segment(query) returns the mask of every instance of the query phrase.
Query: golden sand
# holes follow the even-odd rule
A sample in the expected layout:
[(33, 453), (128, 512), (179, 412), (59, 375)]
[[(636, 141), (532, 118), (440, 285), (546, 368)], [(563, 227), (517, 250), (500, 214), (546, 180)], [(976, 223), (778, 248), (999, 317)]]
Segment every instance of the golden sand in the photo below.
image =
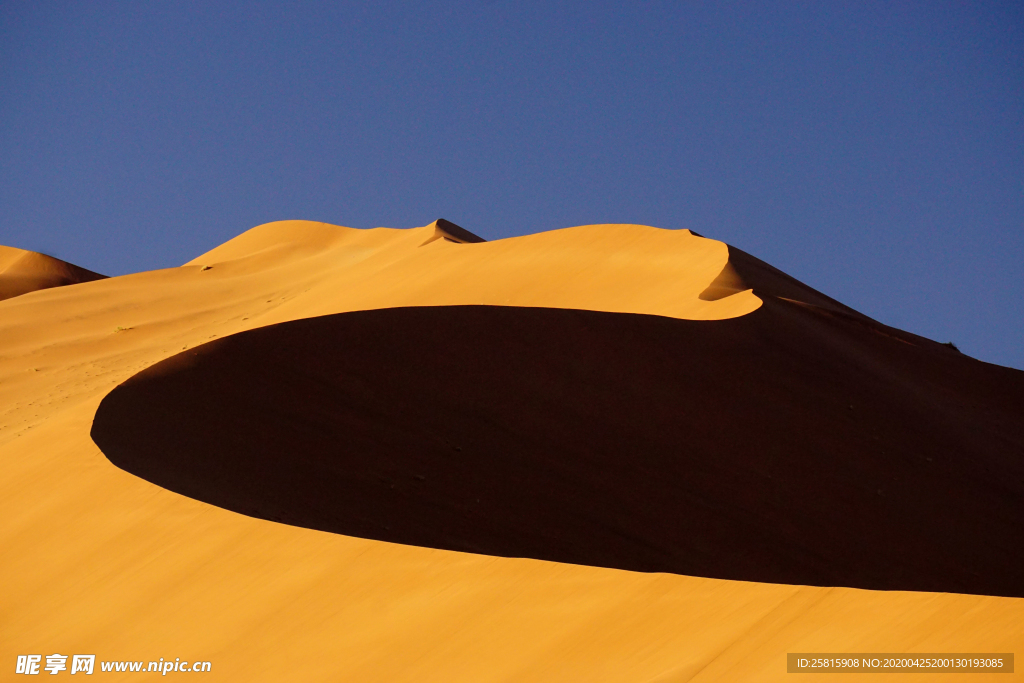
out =
[[(496, 681), (500, 680), (723, 681), (786, 679), (786, 652), (1007, 652), (1024, 645), (1024, 600), (966, 595), (873, 591), (747, 583), (489, 557), (390, 544), (301, 529), (239, 515), (171, 493), (113, 467), (89, 438), (92, 416), (105, 393), (143, 368), (210, 339), (277, 322), (344, 311), (400, 306), (475, 304), (558, 307), (641, 313), (710, 321), (745, 315), (761, 304), (750, 289), (710, 301), (700, 296), (728, 265), (727, 246), (689, 233), (626, 225), (588, 226), (481, 244), (456, 244), (436, 237), (436, 228), (356, 230), (300, 221), (262, 225), (180, 267), (30, 293), (0, 302), (0, 512), (6, 522), (0, 528), (0, 662), (12, 668), (17, 654), (95, 653), (98, 660), (208, 659), (214, 666), (204, 680)], [(1014, 676), (971, 674), (971, 680), (1011, 680)], [(898, 681), (926, 680), (923, 675), (902, 674)]]

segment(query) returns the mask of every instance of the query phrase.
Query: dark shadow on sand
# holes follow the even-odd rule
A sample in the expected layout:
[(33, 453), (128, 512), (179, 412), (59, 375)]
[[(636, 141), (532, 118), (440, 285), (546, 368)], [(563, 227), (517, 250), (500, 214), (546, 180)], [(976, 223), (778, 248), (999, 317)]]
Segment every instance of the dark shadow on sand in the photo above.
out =
[(760, 310), (738, 319), (710, 322), (570, 310), (476, 306), (386, 309), (295, 321), (241, 333), (174, 356), (128, 380), (105, 397), (95, 418), (92, 437), (113, 464), (172, 491), (254, 517), (348, 535), (427, 547), (628, 569), (777, 583), (1024, 596), (1024, 373), (968, 359), (942, 346), (826, 310), (768, 297)]

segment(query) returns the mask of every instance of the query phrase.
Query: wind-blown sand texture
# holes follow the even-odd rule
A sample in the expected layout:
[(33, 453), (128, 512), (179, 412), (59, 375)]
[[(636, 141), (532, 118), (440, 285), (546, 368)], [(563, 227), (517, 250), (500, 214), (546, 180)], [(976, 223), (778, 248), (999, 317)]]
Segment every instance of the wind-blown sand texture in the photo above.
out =
[(34, 291), (103, 279), (104, 276), (44, 254), (0, 245), (0, 301)]
[[(635, 226), (588, 226), (493, 242), (474, 242), (444, 225), (408, 230), (359, 230), (297, 221), (260, 226), (180, 267), (41, 292), (0, 302), (0, 451), (3, 455), (0, 602), (2, 654), (94, 652), (102, 659), (188, 658), (213, 661), (211, 680), (782, 680), (787, 652), (1007, 652), (1024, 643), (1024, 602), (1021, 598), (758, 583), (471, 554), (385, 542), (373, 538), (541, 557), (675, 571), (686, 561), (722, 577), (776, 571), (772, 579), (1019, 595), (1020, 559), (1021, 373), (973, 361), (935, 343), (876, 324), (741, 252), (688, 233)], [(114, 466), (89, 438), (96, 415), (96, 440), (137, 438), (126, 428), (103, 433), (101, 402), (150, 383), (194, 381), (194, 406), (219, 396), (237, 442), (254, 448), (232, 412), (266, 372), (272, 389), (322, 427), (316, 407), (294, 401), (304, 388), (278, 383), (276, 372), (312, 371), (329, 360), (328, 368), (360, 374), (343, 387), (333, 375), (321, 389), (356, 391), (350, 441), (336, 433), (338, 453), (388, 432), (392, 470), (382, 473), (373, 457), (350, 493), (370, 505), (359, 518), (340, 516), (360, 538), (265, 521), (274, 510), (228, 511), (157, 486)], [(657, 517), (676, 503), (641, 475), (671, 456), (671, 446), (654, 441), (644, 458), (615, 462), (616, 444), (606, 444), (589, 470), (578, 462), (542, 473), (524, 455), (574, 454), (571, 426), (594, 429), (580, 438), (693, 434), (693, 445), (717, 449), (701, 471), (698, 451), (682, 451), (694, 480), (673, 460), (663, 476), (682, 486), (708, 540), (749, 539), (763, 513), (762, 537), (747, 550), (776, 562), (747, 561), (737, 549), (704, 548), (627, 536), (619, 548), (604, 542), (630, 529), (634, 512), (676, 534), (688, 530)], [(448, 466), (526, 438), (535, 421), (574, 417), (535, 450), (519, 448), (519, 461), (504, 462), (518, 489), (501, 491), (483, 517), (470, 517), (468, 489), (494, 472), (478, 466), (466, 476)], [(840, 539), (889, 515), (907, 524), (888, 533), (911, 543), (892, 573)], [(667, 382), (685, 372), (695, 381), (660, 414), (630, 373)], [(532, 501), (548, 514), (531, 525), (543, 543), (519, 536), (502, 505)], [(805, 520), (828, 502), (826, 494), (804, 495), (815, 474), (839, 486), (824, 519)], [(200, 443), (194, 457), (223, 457), (227, 474), (240, 465), (239, 452)], [(200, 480), (182, 461), (169, 469), (180, 491)], [(576, 415), (539, 410), (568, 404), (574, 386), (585, 387)], [(401, 422), (392, 431), (358, 412), (368, 405)], [(135, 456), (130, 468), (168, 466), (167, 453)], [(278, 343), (311, 328), (300, 357)], [(598, 543), (570, 544), (577, 529), (603, 531)], [(514, 377), (505, 396), (486, 392), (488, 380)], [(250, 361), (252, 385), (224, 387)], [(936, 529), (946, 520), (960, 523), (947, 546)], [(831, 528), (844, 510), (866, 514), (843, 528)], [(746, 453), (760, 437), (789, 441)], [(518, 403), (520, 411), (478, 404), (483, 399)], [(766, 400), (743, 392), (746, 385), (780, 394)], [(253, 417), (253, 429), (279, 417), (271, 411)], [(805, 531), (820, 527), (832, 540), (807, 539)], [(995, 525), (970, 538), (971, 520)], [(579, 367), (578, 386), (557, 369)], [(673, 420), (672, 406), (687, 408), (688, 421)], [(632, 403), (600, 391), (632, 391)], [(169, 400), (167, 411), (186, 410), (188, 401)], [(486, 430), (479, 419), (513, 420)], [(616, 506), (592, 505), (595, 490)], [(599, 467), (619, 468), (616, 477), (598, 476)], [(775, 423), (796, 414), (789, 432)], [(439, 530), (433, 519), (458, 522)], [(935, 502), (948, 491), (948, 510)], [(439, 517), (421, 514), (436, 503)]]

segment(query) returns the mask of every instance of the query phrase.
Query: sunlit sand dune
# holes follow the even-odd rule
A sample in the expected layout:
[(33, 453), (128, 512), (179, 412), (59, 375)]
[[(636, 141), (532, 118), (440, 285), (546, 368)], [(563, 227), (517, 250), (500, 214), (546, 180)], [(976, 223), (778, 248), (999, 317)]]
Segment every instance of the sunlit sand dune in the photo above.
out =
[[(515, 680), (784, 680), (786, 652), (1008, 652), (1024, 643), (1024, 601), (1019, 598), (756, 583), (456, 552), (329, 533), (240, 514), (160, 487), (114, 466), (89, 438), (98, 407), (112, 390), (147, 368), (199, 347), (200, 359), (220, 347), (206, 342), (289, 321), (361, 311), (400, 323), (400, 307), (471, 306), (470, 310), (576, 309), (579, 316), (624, 317), (694, 326), (746, 325), (771, 307), (785, 307), (793, 330), (807, 329), (801, 316), (812, 316), (840, 347), (846, 325), (862, 330), (846, 358), (888, 363), (875, 390), (882, 393), (908, 380), (893, 368), (918, 362), (893, 350), (898, 345), (951, 369), (947, 383), (904, 385), (903, 394), (928, 409), (933, 395), (957, 387), (978, 363), (919, 338), (880, 326), (737, 251), (686, 232), (622, 225), (588, 226), (493, 242), (475, 242), (443, 224), (410, 230), (358, 230), (294, 220), (260, 226), (180, 267), (52, 289), (0, 302), (0, 509), (6, 522), (0, 529), (0, 644), (10, 667), (19, 653), (95, 653), (100, 660), (211, 660), (210, 680), (496, 681)], [(990, 418), (1005, 454), (987, 465), (1000, 468), (958, 487), (948, 482), (950, 497), (992, 489), (993, 476), (1019, 470), (1019, 372), (984, 369), (1009, 407)], [(444, 348), (435, 328), (429, 343), (387, 335), (404, 327), (379, 327), (386, 348), (408, 344), (402, 363)], [(433, 355), (425, 367), (457, 366), (471, 344), (461, 337), (452, 357)], [(1011, 525), (1018, 508), (995, 500), (995, 520)], [(825, 377), (811, 402), (841, 401)], [(970, 394), (963, 421), (990, 405)], [(472, 456), (468, 444), (448, 443), (450, 457)], [(790, 392), (805, 392), (812, 374), (795, 376)], [(427, 483), (432, 472), (414, 472), (403, 488)], [(449, 438), (444, 414), (437, 414), (437, 443)], [(869, 408), (870, 393), (853, 405), (853, 421)], [(698, 386), (713, 389), (717, 365), (711, 365)], [(523, 491), (522, 498), (541, 499), (551, 491)], [(957, 399), (946, 396), (943, 410), (956, 412)], [(736, 406), (735, 425), (752, 419)], [(515, 325), (536, 325), (538, 318), (515, 318)], [(749, 371), (770, 374), (785, 370), (766, 366)], [(926, 680), (923, 676), (898, 675), (896, 681)], [(749, 486), (749, 473), (738, 476), (737, 487)], [(566, 311), (532, 311), (560, 318)]]
[(292, 290), (305, 285), (298, 293), (310, 295), (283, 301), (284, 311), (274, 311), (275, 321), (339, 311), (417, 305), (457, 305), (472, 304), (551, 307), (653, 314), (696, 320), (718, 320), (742, 315), (756, 309), (761, 301), (748, 290), (711, 302), (699, 297), (728, 263), (728, 247), (722, 243), (693, 236), (687, 231), (671, 231), (632, 225), (585, 226), (492, 242), (457, 244), (434, 225), (414, 230), (358, 230), (317, 223), (291, 221), (261, 225), (185, 264), (211, 268), (211, 275), (225, 277), (252, 275)]
[(44, 254), (0, 245), (0, 301), (38, 290), (98, 280), (104, 276)]

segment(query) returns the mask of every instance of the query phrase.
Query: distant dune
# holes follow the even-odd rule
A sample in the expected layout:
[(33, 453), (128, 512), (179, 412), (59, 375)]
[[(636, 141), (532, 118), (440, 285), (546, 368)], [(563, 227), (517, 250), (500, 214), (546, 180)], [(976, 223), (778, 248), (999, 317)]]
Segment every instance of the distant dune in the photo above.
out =
[(880, 324), (737, 249), (687, 231), (618, 224), (583, 226), (487, 242), (456, 224), (441, 220), (419, 228), (359, 230), (303, 220), (260, 225), (178, 267), (53, 288), (0, 303), (0, 633), (0, 661), (28, 653), (97, 653), (97, 660), (198, 659), (214, 663), (206, 679), (237, 681), (784, 681), (787, 652), (1012, 652), (1024, 642), (1022, 584), (1024, 405), (1022, 373), (973, 360), (946, 346)]
[(38, 290), (98, 280), (107, 277), (49, 256), (35, 252), (0, 245), (0, 300), (8, 299), (23, 294)]

